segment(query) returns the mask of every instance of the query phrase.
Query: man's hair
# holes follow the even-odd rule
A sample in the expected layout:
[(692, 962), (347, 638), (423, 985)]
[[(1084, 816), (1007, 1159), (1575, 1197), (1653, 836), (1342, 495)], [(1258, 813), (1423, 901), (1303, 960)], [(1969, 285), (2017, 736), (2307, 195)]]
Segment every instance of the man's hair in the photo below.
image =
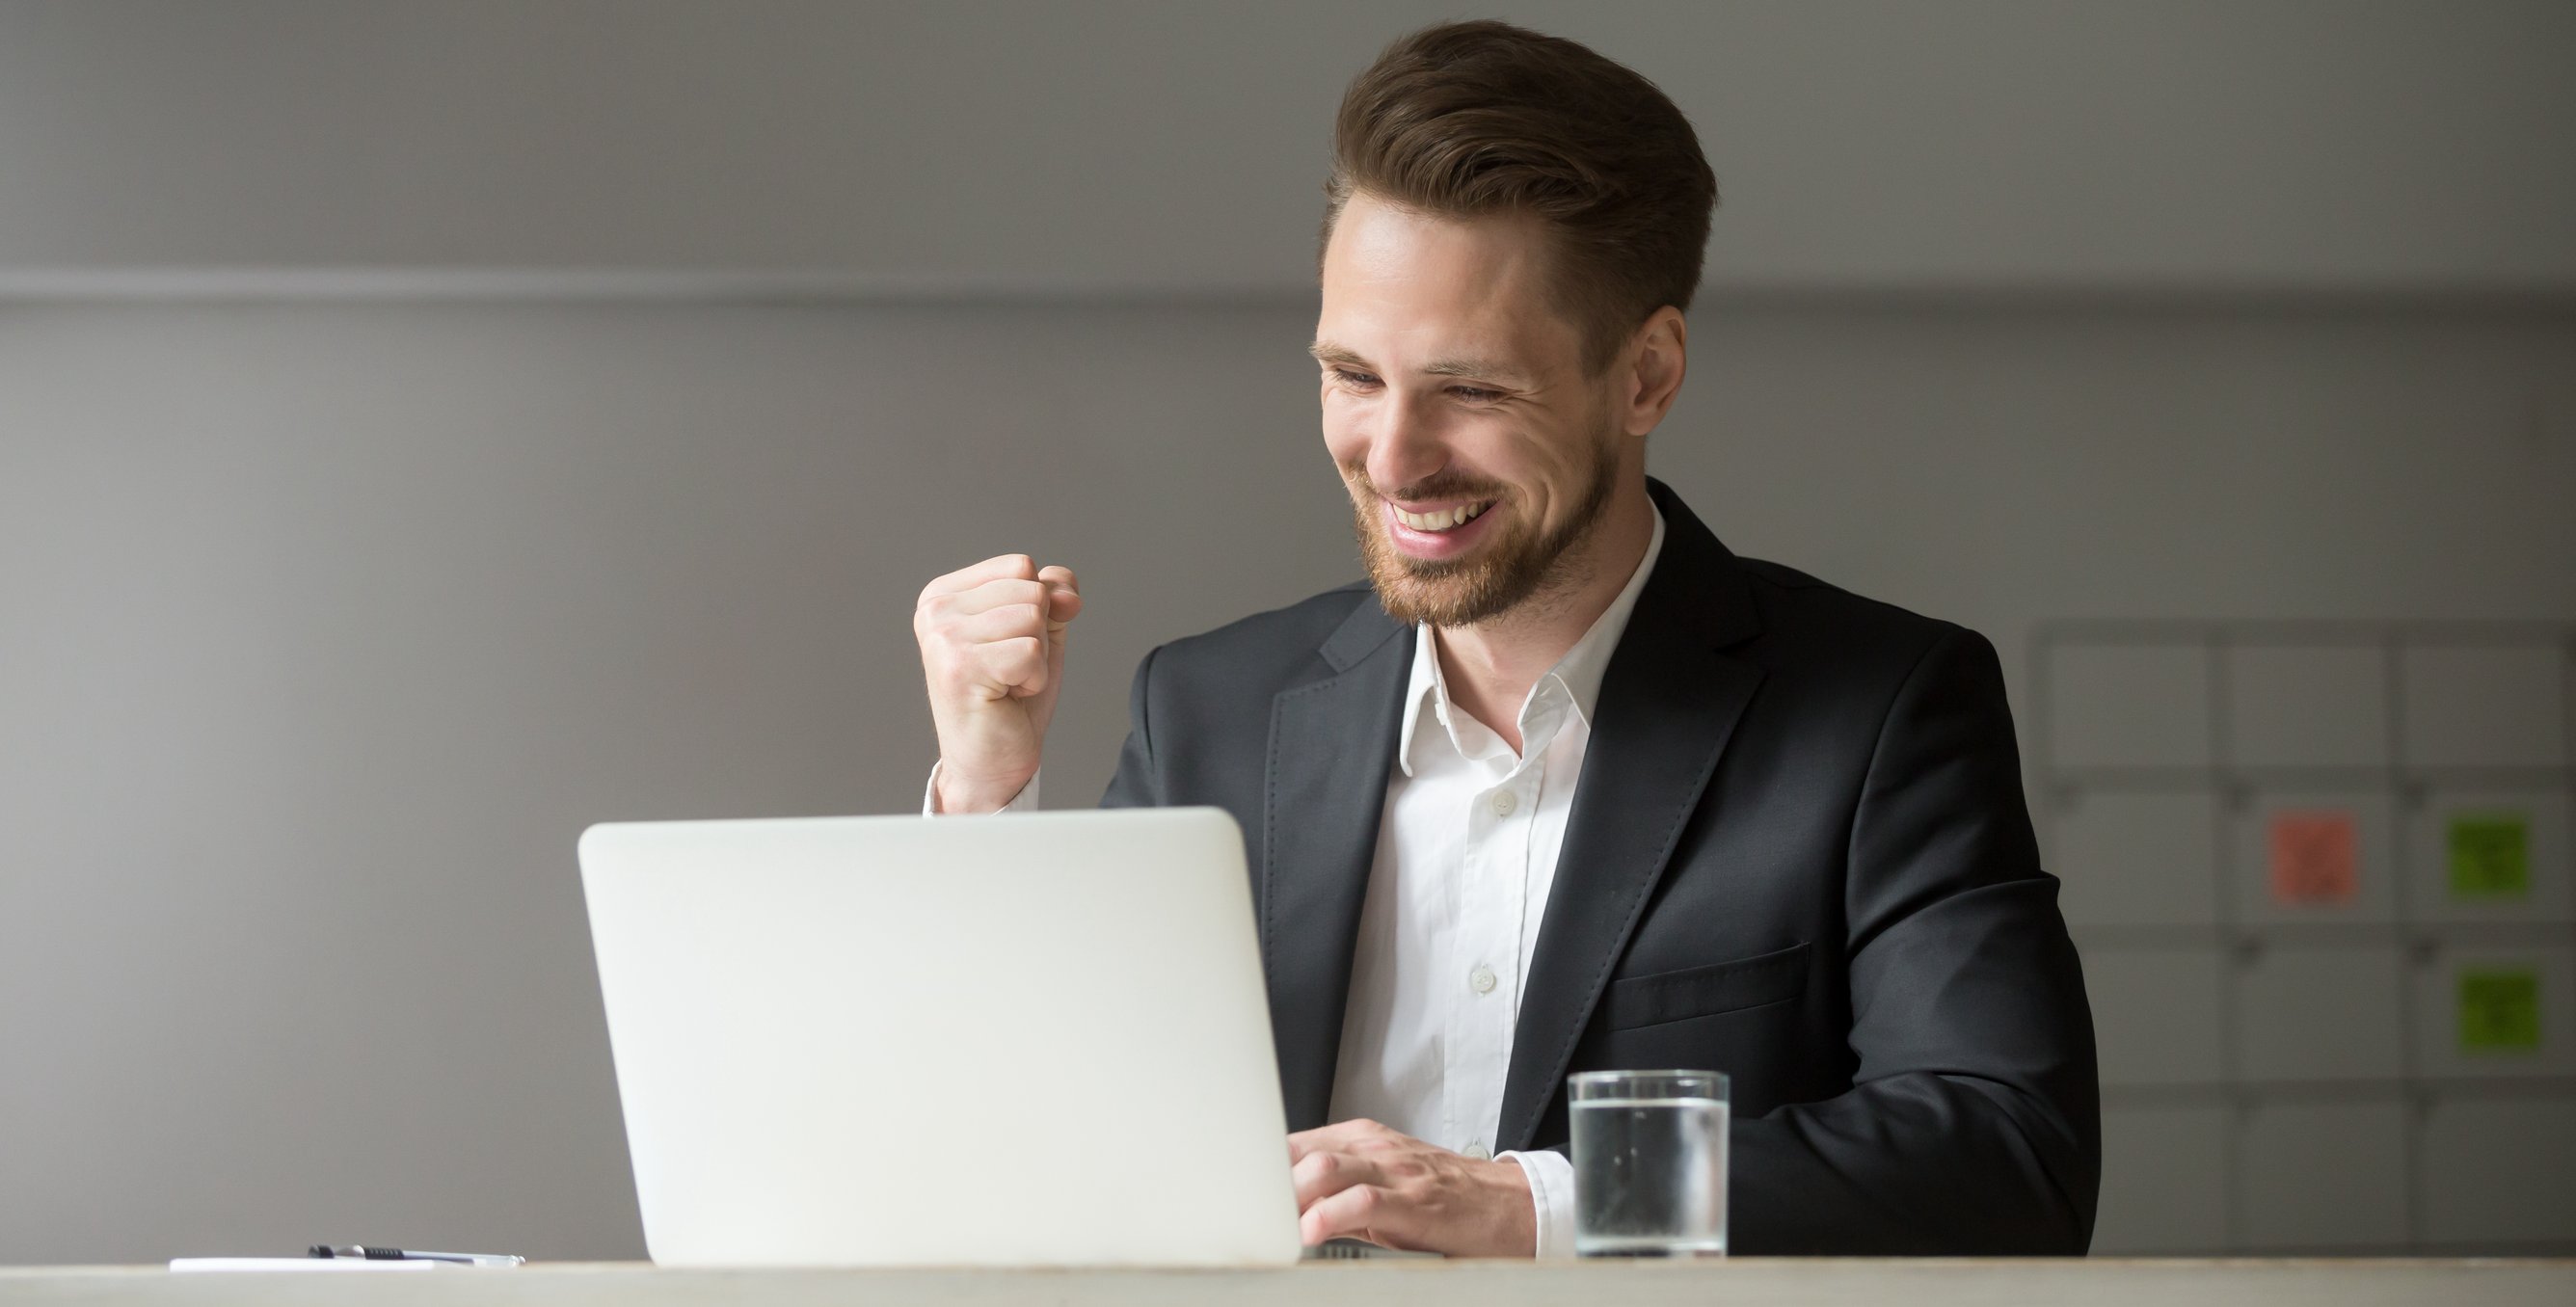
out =
[(1697, 287), (1717, 187), (1687, 118), (1650, 80), (1580, 44), (1493, 20), (1437, 24), (1397, 40), (1351, 83), (1338, 111), (1322, 236), (1326, 244), (1346, 202), (1356, 191), (1422, 213), (1457, 218), (1518, 214), (1537, 218), (1552, 235), (1557, 251), (1552, 278), (1557, 303), (1581, 333), (1585, 372), (1599, 375), (1644, 320), (1663, 305), (1686, 311)]

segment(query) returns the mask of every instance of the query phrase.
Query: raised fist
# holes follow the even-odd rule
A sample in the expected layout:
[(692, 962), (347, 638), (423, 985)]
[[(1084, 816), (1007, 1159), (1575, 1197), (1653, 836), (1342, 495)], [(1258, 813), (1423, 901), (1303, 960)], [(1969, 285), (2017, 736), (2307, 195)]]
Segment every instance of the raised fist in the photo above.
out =
[(931, 581), (919, 597), (913, 626), (920, 646), (941, 757), (935, 802), (942, 813), (988, 813), (1004, 807), (1035, 775), (1061, 683), (1067, 627), (1081, 609), (1074, 572), (1060, 565), (1039, 569), (1028, 555), (1012, 554), (990, 559)]

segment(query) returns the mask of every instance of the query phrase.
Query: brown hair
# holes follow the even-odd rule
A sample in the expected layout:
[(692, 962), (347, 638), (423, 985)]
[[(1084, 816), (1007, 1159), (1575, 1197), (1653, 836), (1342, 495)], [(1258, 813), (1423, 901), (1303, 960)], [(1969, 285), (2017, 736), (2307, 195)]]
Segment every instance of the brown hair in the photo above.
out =
[(1582, 333), (1585, 371), (1596, 375), (1609, 365), (1637, 326), (1664, 304), (1686, 312), (1698, 283), (1717, 188), (1687, 118), (1650, 80), (1578, 43), (1493, 20), (1437, 24), (1397, 40), (1351, 83), (1338, 111), (1322, 236), (1326, 244), (1345, 202), (1357, 191), (1421, 212), (1459, 218), (1521, 213), (1537, 218), (1559, 239), (1555, 279), (1558, 303)]

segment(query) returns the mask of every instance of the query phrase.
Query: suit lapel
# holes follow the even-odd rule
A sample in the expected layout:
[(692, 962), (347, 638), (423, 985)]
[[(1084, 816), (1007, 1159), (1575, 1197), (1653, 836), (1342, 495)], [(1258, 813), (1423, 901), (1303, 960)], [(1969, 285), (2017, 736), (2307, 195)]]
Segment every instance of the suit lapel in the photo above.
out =
[(1722, 652), (1760, 628), (1749, 590), (1731, 554), (1664, 486), (1653, 482), (1654, 497), (1666, 520), (1666, 542), (1604, 676), (1574, 804), (1526, 983), (1495, 1137), (1503, 1147), (1528, 1147), (1603, 989), (1763, 673), (1755, 665)]
[(1274, 1036), (1290, 1130), (1325, 1125), (1357, 937), (1410, 672), (1413, 641), (1392, 638), (1408, 628), (1387, 615), (1369, 595), (1318, 652), (1338, 675), (1279, 693), (1274, 699), (1269, 739), (1259, 922)]

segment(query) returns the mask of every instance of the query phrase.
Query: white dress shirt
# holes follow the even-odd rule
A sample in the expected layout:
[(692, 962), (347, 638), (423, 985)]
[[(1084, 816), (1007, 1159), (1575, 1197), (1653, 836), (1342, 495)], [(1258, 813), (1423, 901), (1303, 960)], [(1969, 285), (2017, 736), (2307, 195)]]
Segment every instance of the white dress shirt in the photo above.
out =
[[(1574, 646), (1533, 686), (1518, 713), (1521, 752), (1452, 701), (1444, 683), (1433, 628), (1421, 625), (1359, 931), (1329, 1113), (1334, 1121), (1363, 1117), (1469, 1156), (1488, 1157), (1499, 1117), (1526, 976), (1554, 879), (1604, 673), (1664, 541), (1664, 523), (1657, 513), (1648, 549), (1624, 588)], [(1532, 1189), (1539, 1257), (1572, 1255), (1574, 1185), (1571, 1163), (1562, 1153), (1503, 1153), (1521, 1164)]]
[[(1574, 646), (1536, 682), (1519, 711), (1520, 753), (1451, 700), (1441, 672), (1434, 627), (1420, 626), (1358, 937), (1329, 1110), (1331, 1121), (1367, 1117), (1418, 1139), (1474, 1157), (1490, 1157), (1527, 973), (1555, 875), (1604, 673), (1665, 540), (1665, 524), (1657, 512), (1648, 549), (1624, 587)], [(1571, 1163), (1562, 1153), (1502, 1153), (1520, 1164), (1531, 1187), (1540, 1257), (1573, 1255), (1574, 1181)], [(1035, 777), (1004, 811), (1034, 810), (1039, 789)], [(935, 813), (935, 767), (923, 811)]]

